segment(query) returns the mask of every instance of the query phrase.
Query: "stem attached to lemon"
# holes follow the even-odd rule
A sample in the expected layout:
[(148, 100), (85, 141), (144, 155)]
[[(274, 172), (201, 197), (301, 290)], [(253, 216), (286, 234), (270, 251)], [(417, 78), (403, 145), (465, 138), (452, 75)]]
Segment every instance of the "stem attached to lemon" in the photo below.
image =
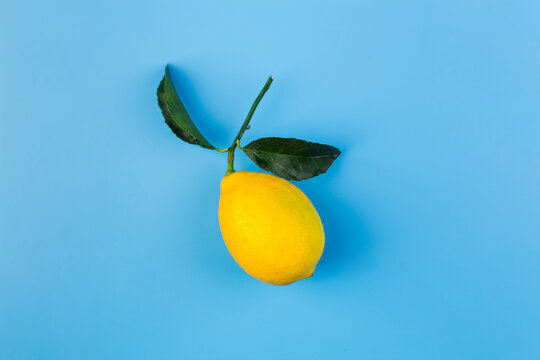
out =
[(227, 164), (227, 168), (226, 175), (228, 175), (235, 172), (233, 164), (234, 162), (234, 152), (237, 146), (239, 146), (239, 141), (245, 132), (248, 128), (252, 117), (259, 103), (270, 86), (273, 80), (274, 79), (270, 76), (258, 95), (253, 104), (243, 124), (233, 142), (228, 150)]

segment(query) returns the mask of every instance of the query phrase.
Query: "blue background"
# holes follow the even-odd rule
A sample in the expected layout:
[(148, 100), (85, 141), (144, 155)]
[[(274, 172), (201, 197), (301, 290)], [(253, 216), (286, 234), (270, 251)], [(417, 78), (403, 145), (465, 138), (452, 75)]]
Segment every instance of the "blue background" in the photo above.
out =
[[(540, 359), (540, 44), (539, 1), (263, 1), (53, 1), (3, 0), (0, 11), (0, 359)], [(226, 168), (226, 155), (182, 143), (166, 128), (154, 95), (166, 63), (171, 63), (173, 78), (186, 106), (204, 134), (215, 144), (225, 148), (235, 135), (257, 93), (270, 73), (276, 79), (257, 111), (244, 143), (263, 136), (297, 137), (336, 145), (344, 152), (327, 174), (298, 184), (318, 208), (326, 229), (327, 245), (314, 277), (285, 287), (272, 287), (250, 278), (234, 262), (221, 239), (217, 217), (220, 180)], [(236, 168), (258, 170), (243, 154), (237, 156)]]

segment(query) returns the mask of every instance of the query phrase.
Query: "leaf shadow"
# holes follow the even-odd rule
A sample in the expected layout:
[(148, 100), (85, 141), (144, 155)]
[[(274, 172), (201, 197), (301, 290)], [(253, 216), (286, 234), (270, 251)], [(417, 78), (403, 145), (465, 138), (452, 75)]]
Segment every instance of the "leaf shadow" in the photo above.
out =
[(228, 142), (227, 134), (228, 134), (224, 126), (214, 119), (208, 110), (209, 106), (205, 105), (201, 98), (196, 95), (198, 91), (190, 80), (187, 73), (175, 66), (169, 64), (170, 74), (175, 88), (181, 100), (193, 121), (201, 133), (215, 146), (219, 147)]

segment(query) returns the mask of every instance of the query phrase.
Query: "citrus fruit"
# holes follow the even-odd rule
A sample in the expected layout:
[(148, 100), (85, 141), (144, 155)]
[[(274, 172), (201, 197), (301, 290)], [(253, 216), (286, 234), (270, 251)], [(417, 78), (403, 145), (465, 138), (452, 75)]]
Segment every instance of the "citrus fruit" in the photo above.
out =
[(221, 182), (221, 192), (219, 204), (219, 222), (224, 241), (233, 258), (248, 274), (261, 281), (275, 285), (285, 285), (312, 276), (323, 251), (325, 240), (323, 226), (316, 210), (306, 195), (297, 187), (286, 180), (266, 173), (239, 171), (226, 175)]

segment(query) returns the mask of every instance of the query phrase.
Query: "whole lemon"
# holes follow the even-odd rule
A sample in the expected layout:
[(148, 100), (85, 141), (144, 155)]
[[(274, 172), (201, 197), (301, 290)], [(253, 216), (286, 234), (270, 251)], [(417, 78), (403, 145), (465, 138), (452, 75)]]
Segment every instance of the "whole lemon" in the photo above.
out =
[(286, 285), (311, 276), (323, 252), (325, 240), (323, 227), (318, 213), (308, 198), (298, 187), (283, 179), (269, 174), (254, 172), (239, 171), (225, 176), (221, 182), (221, 193), (219, 205), (219, 223), (226, 246), (238, 264), (250, 275), (266, 283), (277, 285)]

